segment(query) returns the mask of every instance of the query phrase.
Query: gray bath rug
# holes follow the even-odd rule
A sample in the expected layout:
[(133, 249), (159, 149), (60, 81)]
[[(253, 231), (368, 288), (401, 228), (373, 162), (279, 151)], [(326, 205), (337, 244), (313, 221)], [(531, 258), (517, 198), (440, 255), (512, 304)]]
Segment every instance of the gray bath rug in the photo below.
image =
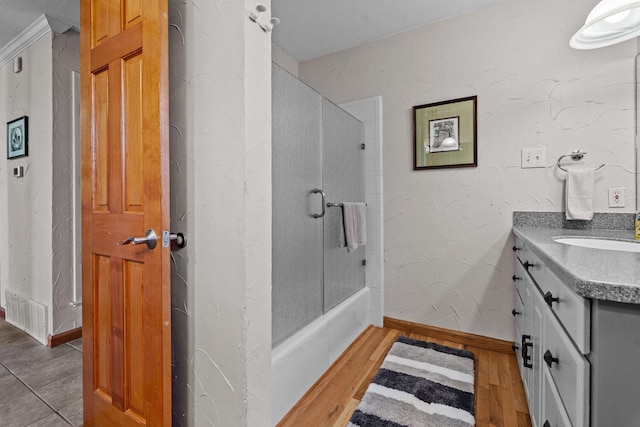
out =
[(474, 396), (474, 356), (472, 352), (417, 340), (406, 337), (399, 337), (386, 356), (376, 376), (373, 380), (351, 418), (348, 427), (467, 427), (475, 425)]

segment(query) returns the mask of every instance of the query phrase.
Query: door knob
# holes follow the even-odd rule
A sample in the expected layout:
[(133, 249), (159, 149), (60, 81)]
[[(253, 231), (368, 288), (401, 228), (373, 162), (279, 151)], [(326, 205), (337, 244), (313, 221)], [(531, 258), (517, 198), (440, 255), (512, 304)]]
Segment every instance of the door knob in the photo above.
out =
[(121, 242), (116, 242), (120, 245), (124, 245), (131, 244), (136, 245), (146, 243), (148, 249), (155, 249), (157, 242), (157, 236), (154, 230), (150, 229), (146, 231), (145, 237), (138, 237), (132, 236)]

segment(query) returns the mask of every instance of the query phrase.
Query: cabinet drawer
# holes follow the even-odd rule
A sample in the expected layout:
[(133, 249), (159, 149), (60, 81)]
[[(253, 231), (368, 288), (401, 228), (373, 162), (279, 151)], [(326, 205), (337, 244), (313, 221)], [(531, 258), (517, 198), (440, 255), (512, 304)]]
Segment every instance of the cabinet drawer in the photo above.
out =
[(544, 397), (543, 412), (540, 421), (543, 427), (572, 427), (570, 421), (559, 394), (548, 369), (544, 368), (543, 371), (543, 388)]
[(521, 263), (516, 259), (515, 264), (514, 275), (513, 279), (514, 279), (516, 289), (518, 295), (522, 301), (522, 303), (525, 303), (525, 290), (524, 292), (525, 284), (525, 279), (526, 273)]
[(538, 284), (545, 281), (546, 273), (546, 267), (540, 260), (529, 248), (525, 247), (524, 250), (524, 258), (522, 262), (525, 269)]
[[(514, 310), (515, 316), (516, 329), (521, 331), (525, 331), (524, 322), (525, 306), (523, 301), (516, 291), (515, 300), (515, 306)], [(520, 335), (516, 335), (516, 342), (518, 342), (520, 338)], [(523, 295), (525, 295), (524, 290), (523, 291)]]
[(549, 371), (573, 426), (588, 427), (589, 417), (590, 374), (588, 361), (575, 347), (550, 309), (546, 308), (545, 313), (544, 327), (543, 362), (544, 368)]
[(523, 241), (519, 238), (515, 236), (513, 250), (515, 254), (516, 261), (524, 262), (524, 253), (525, 245)]
[(590, 304), (589, 300), (580, 296), (568, 287), (551, 271), (547, 269), (545, 280), (537, 283), (544, 297), (546, 293), (545, 301), (557, 316), (560, 322), (582, 354), (588, 354), (590, 351)]

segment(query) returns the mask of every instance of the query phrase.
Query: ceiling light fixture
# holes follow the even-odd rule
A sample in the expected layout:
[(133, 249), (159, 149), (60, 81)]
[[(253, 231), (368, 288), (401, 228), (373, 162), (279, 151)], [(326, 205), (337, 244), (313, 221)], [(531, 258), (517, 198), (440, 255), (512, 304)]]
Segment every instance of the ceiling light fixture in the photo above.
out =
[(574, 34), (570, 41), (570, 47), (577, 49), (594, 49), (609, 46), (618, 43), (640, 36), (640, 0), (601, 0), (593, 9), (589, 14), (583, 27)]

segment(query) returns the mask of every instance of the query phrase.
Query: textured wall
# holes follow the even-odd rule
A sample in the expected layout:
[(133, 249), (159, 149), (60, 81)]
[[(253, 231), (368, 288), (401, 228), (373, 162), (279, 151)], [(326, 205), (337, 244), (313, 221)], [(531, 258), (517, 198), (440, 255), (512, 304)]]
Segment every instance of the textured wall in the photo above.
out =
[[(188, 247), (176, 253), (172, 287), (174, 371), (174, 425), (253, 426), (268, 425), (270, 420), (271, 312), (271, 109), (270, 37), (247, 18), (247, 10), (255, 7), (255, 2), (216, 2), (212, 0), (196, 3), (170, 0), (170, 49), (172, 193), (172, 227), (187, 234), (189, 240)], [(269, 1), (261, 3), (269, 8)]]
[(298, 77), (298, 62), (277, 46), (272, 44), (272, 62), (278, 65), (294, 76)]
[[(511, 312), (513, 301), (511, 236), (510, 232), (513, 210), (564, 211), (564, 174), (554, 166), (558, 156), (579, 148), (589, 153), (582, 162), (591, 165), (607, 164), (597, 175), (595, 186), (595, 211), (608, 211), (606, 187), (626, 187), (627, 207), (621, 211), (635, 210), (634, 99), (634, 59), (637, 43), (632, 42), (594, 51), (576, 51), (569, 48), (568, 40), (597, 1), (545, 0), (537, 2), (515, 0), (497, 3), (475, 12), (324, 57), (298, 64), (300, 78), (333, 101), (340, 102), (381, 94), (384, 104), (383, 127), (385, 262), (385, 315), (392, 317), (510, 340), (514, 330)], [(478, 168), (412, 171), (412, 106), (478, 94)], [(545, 169), (520, 169), (520, 149), (541, 144), (547, 148)]]
[[(23, 66), (22, 72), (15, 75), (11, 61), (0, 69), (0, 137), (0, 259), (0, 286), (2, 306), (5, 306), (4, 289), (11, 288), (49, 307), (49, 332), (51, 332), (52, 314), (52, 287), (51, 283), (52, 265), (52, 189), (51, 185), (52, 171), (52, 83), (52, 35), (50, 31), (21, 53)], [(6, 122), (25, 115), (29, 117), (29, 156), (11, 160), (6, 159)], [(13, 167), (24, 166), (25, 176), (19, 179), (13, 176)]]
[(64, 33), (54, 35), (52, 45), (53, 134), (52, 156), (53, 166), (51, 180), (42, 183), (52, 182), (52, 269), (52, 291), (53, 318), (52, 333), (57, 334), (82, 326), (81, 306), (70, 306), (75, 299), (73, 283), (75, 273), (73, 253), (75, 246), (73, 230), (74, 221), (73, 182), (80, 172), (74, 167), (73, 144), (79, 144), (79, 135), (76, 135), (75, 125), (79, 119), (73, 115), (78, 111), (74, 106), (74, 75), (79, 72), (79, 33), (71, 30)]

